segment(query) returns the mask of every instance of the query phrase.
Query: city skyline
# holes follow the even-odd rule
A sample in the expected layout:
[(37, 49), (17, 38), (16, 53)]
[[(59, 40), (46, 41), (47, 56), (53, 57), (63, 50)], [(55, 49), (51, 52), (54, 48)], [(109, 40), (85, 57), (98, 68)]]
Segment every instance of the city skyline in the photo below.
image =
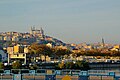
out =
[(18, 1), (14, 0), (8, 1), (10, 0), (3, 0), (1, 1), (0, 2), (0, 29), (1, 27), (0, 32), (14, 31), (21, 32), (29, 32), (30, 27), (34, 25), (36, 26), (34, 27), (41, 28), (41, 26), (44, 30), (46, 35), (49, 35), (56, 38), (60, 39), (65, 42), (70, 43), (83, 43), (81, 42), (92, 43), (101, 42), (102, 40), (100, 39), (104, 38), (106, 44), (107, 43), (112, 43), (116, 44), (117, 42), (119, 45), (120, 41), (119, 35), (120, 23), (119, 25), (120, 17), (120, 12), (119, 8), (120, 8), (119, 2), (120, 2), (119, 0), (114, 1), (112, 0), (85, 0), (87, 1), (79, 0), (75, 1), (71, 0), (59, 0), (61, 1), (53, 0), (45, 0), (47, 1), (39, 0), (24, 0)]

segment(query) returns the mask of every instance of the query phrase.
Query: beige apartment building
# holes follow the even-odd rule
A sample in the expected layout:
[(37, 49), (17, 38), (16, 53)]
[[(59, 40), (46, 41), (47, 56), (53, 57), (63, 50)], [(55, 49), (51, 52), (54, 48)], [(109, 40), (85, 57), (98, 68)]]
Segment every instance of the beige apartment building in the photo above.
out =
[(8, 58), (8, 63), (11, 63), (12, 61), (12, 59), (19, 60), (23, 60), (24, 64), (26, 64), (26, 53), (28, 53), (28, 51), (27, 47), (26, 47), (22, 45), (15, 45), (17, 46), (9, 47), (7, 48)]

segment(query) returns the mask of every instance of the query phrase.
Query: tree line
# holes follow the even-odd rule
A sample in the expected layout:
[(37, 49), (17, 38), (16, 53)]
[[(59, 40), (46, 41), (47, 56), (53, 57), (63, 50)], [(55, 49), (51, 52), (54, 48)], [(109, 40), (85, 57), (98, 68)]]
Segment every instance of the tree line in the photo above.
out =
[(73, 53), (72, 52), (72, 56), (77, 56), (75, 57), (82, 56), (109, 56), (114, 57), (118, 56), (119, 57), (120, 56), (120, 52), (116, 51), (112, 51), (104, 52), (92, 50), (93, 51), (84, 51)]
[(46, 56), (53, 57), (54, 58), (58, 58), (58, 59), (65, 55), (68, 55), (72, 53), (70, 50), (66, 49), (58, 48), (54, 47), (54, 48), (46, 46), (47, 45), (34, 43), (30, 46), (29, 47), (29, 53), (28, 51), (29, 55), (27, 56), (31, 57), (35, 57), (33, 58), (37, 57), (41, 57), (39, 56), (44, 55), (45, 57), (45, 62), (46, 60)]

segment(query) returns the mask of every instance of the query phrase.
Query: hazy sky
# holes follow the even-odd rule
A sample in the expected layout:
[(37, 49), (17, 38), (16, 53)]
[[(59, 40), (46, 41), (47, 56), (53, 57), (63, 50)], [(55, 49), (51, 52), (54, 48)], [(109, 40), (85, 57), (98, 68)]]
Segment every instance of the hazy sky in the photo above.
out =
[(120, 43), (120, 0), (0, 0), (0, 32), (13, 31), (24, 32), (28, 32), (31, 26), (35, 25), (38, 28), (43, 28), (45, 32), (45, 34), (52, 36), (61, 40), (68, 43), (83, 43), (81, 42), (94, 43), (101, 42), (101, 38), (103, 37), (107, 43)]

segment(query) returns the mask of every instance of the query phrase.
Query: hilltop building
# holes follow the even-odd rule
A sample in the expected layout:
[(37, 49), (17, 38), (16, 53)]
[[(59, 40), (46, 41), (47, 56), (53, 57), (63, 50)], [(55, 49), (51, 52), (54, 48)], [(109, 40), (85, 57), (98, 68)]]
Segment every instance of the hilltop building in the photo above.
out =
[(44, 31), (41, 27), (41, 29), (36, 29), (35, 27), (31, 27), (30, 32), (31, 35), (36, 36), (36, 35), (39, 36), (39, 37), (44, 39)]

